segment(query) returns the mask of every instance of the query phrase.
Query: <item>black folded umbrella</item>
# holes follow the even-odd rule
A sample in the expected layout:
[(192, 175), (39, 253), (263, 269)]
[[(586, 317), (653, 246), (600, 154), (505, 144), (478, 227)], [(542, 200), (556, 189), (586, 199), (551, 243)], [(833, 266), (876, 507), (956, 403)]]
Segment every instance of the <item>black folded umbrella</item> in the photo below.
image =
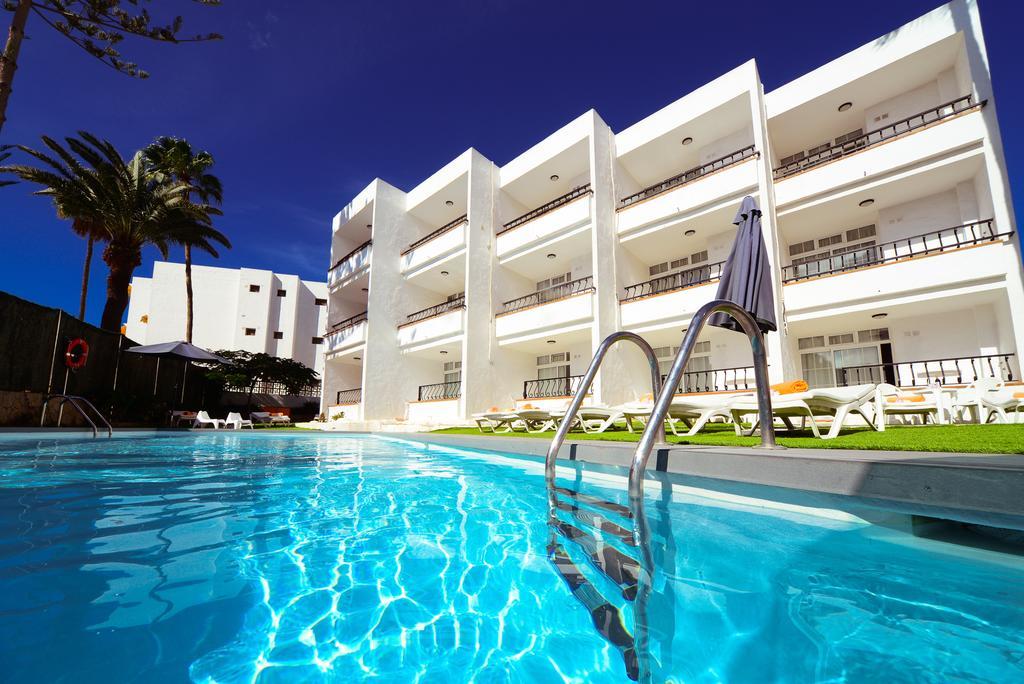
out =
[[(734, 302), (752, 315), (763, 333), (777, 330), (771, 272), (766, 248), (761, 229), (761, 212), (753, 198), (746, 195), (734, 220), (738, 228), (731, 252), (723, 268), (716, 297)], [(741, 325), (726, 313), (715, 313), (707, 321), (711, 325), (741, 332)]]
[(181, 400), (184, 400), (185, 381), (189, 364), (194, 361), (212, 363), (230, 363), (226, 359), (187, 342), (179, 341), (146, 345), (141, 345), (128, 348), (128, 352), (157, 356), (156, 371), (154, 377), (153, 395), (156, 396), (157, 386), (157, 380), (159, 376), (159, 363), (161, 358), (178, 358), (186, 361), (183, 373), (181, 387)]

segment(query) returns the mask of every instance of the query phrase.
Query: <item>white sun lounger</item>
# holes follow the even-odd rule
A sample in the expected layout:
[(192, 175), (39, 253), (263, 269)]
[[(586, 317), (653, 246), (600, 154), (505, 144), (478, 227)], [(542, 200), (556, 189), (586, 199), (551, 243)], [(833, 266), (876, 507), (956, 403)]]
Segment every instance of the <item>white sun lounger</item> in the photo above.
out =
[(230, 412), (224, 422), (225, 427), (229, 426), (236, 430), (246, 427), (253, 429), (253, 423), (251, 419), (243, 419), (240, 413), (236, 412)]
[[(790, 394), (778, 394), (771, 396), (773, 416), (780, 418), (789, 430), (794, 430), (791, 419), (795, 417), (809, 420), (811, 429), (815, 436), (824, 439), (835, 439), (850, 414), (859, 415), (873, 429), (877, 430), (875, 423), (862, 409), (876, 396), (876, 384), (865, 384), (847, 387), (821, 388)], [(759, 408), (755, 397), (735, 399), (730, 404), (730, 409), (735, 425), (736, 433), (749, 436), (758, 427), (759, 418), (755, 419), (750, 429), (745, 431), (741, 427), (742, 416), (757, 413)], [(814, 419), (820, 416), (832, 416), (832, 422), (828, 433), (822, 436)]]
[(550, 412), (540, 409), (523, 409), (515, 412), (516, 417), (525, 424), (526, 431), (532, 433), (544, 432), (553, 429), (555, 425), (555, 418)]
[[(585, 433), (602, 433), (613, 426), (617, 421), (625, 419), (624, 411), (620, 408), (613, 408), (589, 405), (591, 406), (581, 406), (577, 412), (573, 424), (578, 424)], [(559, 422), (564, 419), (567, 410), (551, 411), (552, 417)]]
[[(881, 431), (885, 429), (886, 418), (890, 416), (920, 416), (922, 424), (927, 424), (929, 416), (933, 423), (938, 423), (940, 407), (934, 393), (929, 390), (923, 390), (919, 392), (906, 392), (888, 383), (878, 384), (875, 405), (877, 429)], [(912, 394), (920, 394), (925, 397), (925, 401), (911, 401), (905, 397)]]
[(215, 429), (219, 429), (223, 427), (224, 421), (220, 419), (214, 419), (210, 417), (207, 411), (199, 411), (196, 416), (193, 422), (193, 427), (197, 428), (205, 426), (211, 426)]
[[(748, 392), (742, 394), (691, 396), (677, 397), (673, 399), (665, 419), (673, 435), (681, 437), (676, 424), (681, 421), (688, 429), (686, 435), (691, 436), (699, 432), (712, 419), (719, 417), (729, 419), (731, 415), (729, 406), (731, 401), (739, 398), (752, 397)], [(622, 409), (627, 422), (628, 429), (633, 432), (632, 422), (634, 418), (644, 422), (648, 421), (653, 410), (653, 405), (649, 403), (629, 405)]]
[(516, 422), (519, 422), (519, 417), (516, 413), (508, 412), (490, 412), (486, 413), (479, 413), (472, 416), (477, 425), (479, 430), (484, 433), (489, 432), (497, 434), (502, 433), (506, 433), (514, 431)]
[(962, 417), (964, 412), (968, 413), (972, 420), (982, 423), (989, 423), (995, 418), (996, 422), (1009, 423), (1008, 411), (1014, 413), (1014, 422), (1018, 422), (1021, 411), (1021, 401), (1013, 396), (1013, 392), (1006, 389), (999, 389), (998, 381), (993, 378), (983, 378), (977, 380), (967, 388), (958, 392), (953, 402), (953, 410)]

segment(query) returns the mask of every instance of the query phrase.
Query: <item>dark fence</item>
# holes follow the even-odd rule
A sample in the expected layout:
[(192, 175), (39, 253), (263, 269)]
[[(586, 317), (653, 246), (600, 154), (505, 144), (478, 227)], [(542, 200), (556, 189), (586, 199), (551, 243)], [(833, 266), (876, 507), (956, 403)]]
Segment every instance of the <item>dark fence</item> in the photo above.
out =
[(575, 188), (568, 193), (552, 200), (504, 224), (503, 228), (495, 234), (499, 235), (504, 233), (554, 210), (579, 198), (587, 195), (592, 194), (591, 185), (589, 183)]
[(367, 240), (367, 241), (358, 246), (344, 256), (337, 260), (333, 266), (328, 271), (328, 272), (332, 271), (344, 262), (358, 253), (365, 249), (367, 249), (372, 246), (372, 240)]
[(710, 282), (721, 278), (722, 268), (725, 262), (716, 262), (657, 277), (648, 281), (632, 285), (626, 286), (626, 297), (621, 300), (623, 303), (653, 295), (675, 291)]
[(722, 169), (750, 158), (756, 155), (755, 147), (751, 145), (742, 149), (688, 170), (626, 197), (620, 200), (621, 208), (625, 208), (631, 205), (693, 181)]
[(574, 396), (578, 390), (583, 377), (582, 375), (532, 380), (526, 380), (523, 384), (523, 397), (527, 399), (536, 398), (565, 397)]
[(981, 378), (993, 377), (1009, 383), (1020, 378), (1020, 371), (1015, 372), (1016, 355), (1012, 353), (967, 357), (921, 360), (854, 366), (836, 369), (837, 384), (841, 386), (885, 382), (901, 387), (925, 386), (932, 383), (947, 384), (969, 384)]
[(356, 404), (360, 403), (362, 398), (361, 396), (362, 392), (361, 388), (353, 388), (355, 389), (339, 390), (336, 394), (336, 404)]
[[(46, 307), (0, 292), (0, 391), (32, 394), (35, 398), (18, 402), (19, 408), (0, 411), (0, 424), (30, 426), (39, 424), (42, 395), (57, 393), (80, 395), (90, 400), (106, 415), (119, 422), (160, 422), (168, 409), (180, 407), (196, 408), (219, 398), (203, 396), (211, 388), (205, 377), (205, 369), (177, 359), (161, 359), (124, 351), (137, 343), (119, 334), (101, 330), (60, 310)], [(85, 366), (75, 371), (67, 367), (65, 355), (69, 342), (77, 338), (84, 339), (90, 348)], [(64, 416), (67, 420), (73, 412), (64, 410)]]
[[(745, 367), (724, 368), (693, 371), (684, 371), (680, 384), (676, 389), (676, 393), (699, 393), (754, 390), (755, 386), (753, 366)], [(664, 383), (667, 376), (663, 374), (661, 378)]]
[(335, 323), (330, 326), (326, 334), (329, 336), (345, 329), (353, 327), (358, 324), (367, 320), (368, 312), (365, 311)]
[(468, 221), (467, 215), (463, 215), (458, 218), (433, 231), (425, 236), (411, 243), (408, 248), (401, 253), (402, 257), (420, 246), (452, 230), (462, 224)]
[(586, 277), (564, 283), (548, 288), (534, 292), (528, 295), (504, 302), (501, 313), (510, 313), (542, 304), (556, 301), (584, 293), (594, 292), (593, 276)]
[(465, 308), (465, 296), (462, 295), (456, 298), (407, 315), (407, 321), (397, 327), (402, 327), (452, 311)]
[(422, 401), (458, 399), (461, 395), (461, 382), (448, 382), (420, 386), (418, 392), (418, 400)]

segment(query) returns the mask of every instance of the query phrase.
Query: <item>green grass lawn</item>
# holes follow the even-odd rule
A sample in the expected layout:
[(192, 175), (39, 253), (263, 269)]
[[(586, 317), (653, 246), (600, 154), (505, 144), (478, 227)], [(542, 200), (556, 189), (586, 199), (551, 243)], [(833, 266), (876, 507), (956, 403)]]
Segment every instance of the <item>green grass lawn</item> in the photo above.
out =
[[(805, 448), (948, 452), (1024, 454), (1024, 423), (1018, 424), (907, 426), (888, 426), (885, 432), (877, 432), (864, 427), (845, 430), (834, 440), (823, 440), (815, 438), (809, 429), (790, 433), (781, 430), (776, 433), (778, 443), (784, 446)], [(731, 425), (709, 424), (701, 433), (692, 437), (676, 437), (667, 432), (668, 443), (721, 446), (753, 446), (759, 443), (759, 436), (747, 437), (736, 436)], [(569, 439), (633, 442), (638, 441), (640, 433), (630, 433), (623, 427), (600, 434), (585, 434), (578, 431), (570, 433)], [(440, 434), (461, 434), (481, 436), (481, 432), (475, 428), (453, 428), (434, 431)], [(532, 434), (519, 432), (500, 435), (551, 440), (554, 435), (554, 431)]]

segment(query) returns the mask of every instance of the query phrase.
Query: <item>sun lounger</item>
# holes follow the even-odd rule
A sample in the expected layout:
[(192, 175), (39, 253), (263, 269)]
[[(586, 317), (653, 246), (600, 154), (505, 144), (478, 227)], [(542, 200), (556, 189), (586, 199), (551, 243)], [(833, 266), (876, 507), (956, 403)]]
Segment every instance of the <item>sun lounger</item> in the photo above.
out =
[(236, 412), (230, 412), (224, 422), (225, 427), (229, 426), (237, 430), (246, 427), (253, 429), (253, 423), (251, 419), (243, 419), (240, 413)]
[(223, 427), (224, 421), (220, 419), (214, 419), (210, 417), (207, 411), (199, 411), (196, 416), (193, 422), (193, 427), (197, 428), (205, 426), (211, 426), (215, 429), (219, 429)]
[(181, 410), (176, 410), (171, 412), (170, 421), (170, 427), (178, 427), (183, 424), (194, 423), (197, 413), (193, 411)]
[(1009, 390), (999, 387), (998, 381), (993, 378), (982, 378), (977, 380), (967, 388), (958, 392), (953, 402), (953, 410), (962, 420), (965, 413), (969, 415), (971, 419), (981, 423), (991, 422), (994, 418), (996, 422), (1006, 423), (1010, 422), (1007, 412), (1014, 413), (1014, 422), (1018, 422), (1021, 412), (1021, 401)]
[(484, 433), (490, 432), (495, 434), (506, 433), (514, 431), (517, 422), (521, 423), (517, 414), (512, 412), (490, 412), (486, 413), (479, 413), (472, 416), (477, 425), (479, 430)]
[(255, 424), (270, 424), (271, 420), (270, 413), (268, 412), (250, 412), (250, 420)]
[[(603, 433), (614, 425), (618, 421), (625, 419), (624, 411), (619, 408), (612, 408), (592, 405), (590, 406), (581, 406), (575, 415), (573, 428), (577, 425), (586, 433)], [(557, 422), (563, 420), (566, 414), (565, 410), (551, 411), (551, 415)]]
[(922, 424), (926, 424), (930, 416), (933, 423), (938, 423), (940, 407), (935, 394), (929, 390), (917, 391), (905, 391), (887, 383), (878, 384), (875, 402), (876, 427), (880, 430), (885, 430), (886, 418), (890, 416), (904, 417), (911, 416), (919, 416)]
[(519, 410), (515, 412), (518, 420), (522, 421), (525, 425), (527, 432), (534, 433), (543, 432), (553, 429), (555, 425), (555, 418), (551, 413), (545, 410), (529, 408)]
[[(681, 421), (688, 429), (686, 435), (691, 436), (703, 429), (706, 424), (715, 418), (724, 418), (729, 419), (731, 415), (729, 405), (731, 401), (739, 398), (753, 396), (748, 393), (743, 394), (687, 396), (673, 398), (665, 419), (673, 435), (681, 436), (676, 426)], [(653, 409), (653, 403), (639, 403), (632, 405), (628, 405), (622, 408), (629, 431), (633, 431), (633, 418), (645, 423), (649, 419)]]
[[(876, 396), (876, 384), (864, 384), (846, 387), (820, 388), (797, 393), (772, 395), (772, 407), (773, 415), (781, 419), (788, 430), (795, 429), (790, 420), (795, 417), (809, 420), (811, 429), (815, 436), (824, 439), (834, 439), (839, 433), (850, 414), (859, 415), (873, 429), (877, 429), (874, 421), (863, 411), (864, 407)], [(729, 406), (736, 429), (736, 434), (751, 435), (757, 427), (759, 419), (755, 419), (750, 429), (745, 431), (741, 428), (743, 415), (758, 414), (758, 405), (755, 397), (744, 397), (730, 402)], [(828, 433), (822, 437), (815, 420), (819, 416), (832, 416), (832, 422)]]

